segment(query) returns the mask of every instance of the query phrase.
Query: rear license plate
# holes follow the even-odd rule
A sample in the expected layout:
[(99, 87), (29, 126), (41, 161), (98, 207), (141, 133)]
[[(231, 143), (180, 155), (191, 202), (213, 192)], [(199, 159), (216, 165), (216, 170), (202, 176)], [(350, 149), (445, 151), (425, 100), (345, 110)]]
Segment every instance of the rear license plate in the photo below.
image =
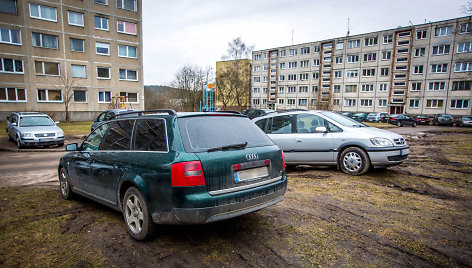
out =
[(242, 170), (234, 172), (234, 178), (236, 183), (252, 180), (260, 179), (261, 178), (266, 177), (269, 175), (267, 166), (263, 166), (263, 167), (254, 168), (250, 169)]
[(400, 150), (400, 156), (408, 155), (409, 153), (409, 149), (402, 149), (404, 150)]

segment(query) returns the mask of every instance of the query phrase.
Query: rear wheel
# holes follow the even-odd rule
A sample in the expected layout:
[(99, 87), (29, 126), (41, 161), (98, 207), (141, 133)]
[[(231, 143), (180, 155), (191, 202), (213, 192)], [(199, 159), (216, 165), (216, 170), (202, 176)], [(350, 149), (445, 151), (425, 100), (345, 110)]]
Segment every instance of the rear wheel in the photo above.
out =
[(415, 121), (412, 125), (412, 127), (416, 127), (417, 125), (417, 123)]
[(133, 238), (137, 240), (144, 240), (150, 238), (155, 231), (156, 227), (148, 210), (145, 200), (140, 192), (134, 187), (130, 187), (126, 192), (124, 198), (122, 207), (125, 223), (127, 227), (128, 231)]
[(402, 126), (401, 122), (397, 122), (397, 126), (400, 127)]
[(348, 174), (353, 175), (361, 175), (367, 172), (370, 166), (370, 161), (368, 156), (365, 151), (359, 148), (355, 147), (349, 147), (343, 151), (338, 161), (340, 167), (341, 167), (342, 171)]

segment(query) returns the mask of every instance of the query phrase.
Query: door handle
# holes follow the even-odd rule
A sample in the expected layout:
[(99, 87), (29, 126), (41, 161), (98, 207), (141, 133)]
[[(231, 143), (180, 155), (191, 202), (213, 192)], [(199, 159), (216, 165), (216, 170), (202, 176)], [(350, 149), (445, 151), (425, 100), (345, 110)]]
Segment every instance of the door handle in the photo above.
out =
[(298, 138), (296, 140), (297, 143), (301, 143), (302, 141), (302, 139)]

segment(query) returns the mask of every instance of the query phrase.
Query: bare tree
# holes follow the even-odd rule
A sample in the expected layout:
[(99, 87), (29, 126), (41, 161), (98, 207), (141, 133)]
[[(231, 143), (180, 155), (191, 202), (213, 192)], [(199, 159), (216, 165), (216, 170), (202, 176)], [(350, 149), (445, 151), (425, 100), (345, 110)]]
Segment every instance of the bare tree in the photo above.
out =
[(176, 73), (176, 77), (172, 85), (179, 90), (179, 94), (182, 101), (182, 106), (184, 111), (195, 111), (199, 110), (200, 101), (202, 100), (203, 87), (207, 84), (211, 74), (211, 68), (204, 69), (198, 66), (194, 65), (185, 65)]
[(64, 74), (61, 78), (60, 84), (61, 82), (63, 89), (63, 100), (65, 111), (65, 120), (66, 122), (70, 122), (70, 104), (72, 103), (74, 94), (74, 89), (80, 88), (75, 80), (72, 76), (70, 72)]
[(468, 1), (466, 4), (462, 5), (460, 9), (462, 13), (467, 14), (472, 14), (472, 1)]
[(227, 51), (228, 55), (222, 56), (223, 60), (227, 60), (229, 59), (234, 60), (245, 59), (249, 59), (254, 48), (254, 45), (250, 46), (248, 46), (244, 43), (240, 37), (236, 37), (233, 41), (228, 43), (228, 47)]

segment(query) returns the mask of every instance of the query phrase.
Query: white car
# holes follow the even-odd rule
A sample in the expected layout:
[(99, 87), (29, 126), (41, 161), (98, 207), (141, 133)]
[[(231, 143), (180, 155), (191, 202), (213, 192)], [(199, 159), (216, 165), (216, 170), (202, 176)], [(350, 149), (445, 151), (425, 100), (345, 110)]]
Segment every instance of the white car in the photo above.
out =
[(328, 111), (295, 111), (297, 112), (276, 113), (252, 119), (284, 152), (286, 164), (291, 165), (305, 164), (312, 165), (335, 165), (346, 173), (353, 175), (362, 175), (371, 167), (377, 168), (390, 166), (399, 164), (408, 159), (409, 147), (402, 136), (392, 132), (368, 126), (337, 113)]

